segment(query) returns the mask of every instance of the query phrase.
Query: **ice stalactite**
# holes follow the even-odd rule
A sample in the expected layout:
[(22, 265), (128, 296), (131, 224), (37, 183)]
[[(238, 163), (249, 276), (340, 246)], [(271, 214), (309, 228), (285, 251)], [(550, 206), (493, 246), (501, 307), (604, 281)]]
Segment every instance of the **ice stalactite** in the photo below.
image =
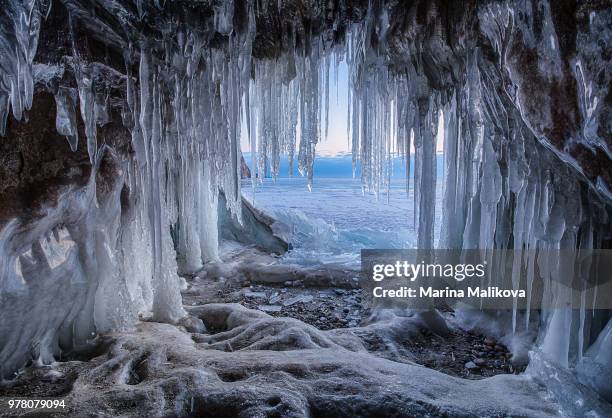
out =
[(21, 0), (8, 2), (2, 8), (0, 12), (0, 54), (3, 58), (0, 64), (0, 135), (4, 135), (8, 114), (11, 108), (15, 119), (22, 120), (23, 111), (31, 108), (34, 90), (32, 67), (38, 44), (38, 36), (42, 18), (46, 14), (50, 4), (44, 7), (42, 3), (36, 0)]
[(90, 159), (93, 163), (97, 150), (97, 138), (96, 119), (94, 111), (94, 96), (92, 76), (89, 67), (77, 61), (75, 64), (75, 76), (78, 88), (79, 104), (79, 108), (81, 113), (81, 117), (85, 125), (85, 134), (87, 141), (87, 148)]
[(60, 87), (55, 97), (56, 105), (56, 130), (67, 138), (72, 151), (76, 151), (78, 144), (78, 132), (76, 118), (76, 111), (77, 93), (75, 89)]

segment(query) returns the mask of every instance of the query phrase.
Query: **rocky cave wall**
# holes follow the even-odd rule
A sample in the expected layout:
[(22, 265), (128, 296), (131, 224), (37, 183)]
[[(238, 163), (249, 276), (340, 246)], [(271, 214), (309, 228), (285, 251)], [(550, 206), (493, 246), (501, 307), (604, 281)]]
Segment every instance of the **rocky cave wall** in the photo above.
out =
[[(129, 327), (141, 312), (163, 321), (176, 322), (182, 317), (177, 271), (189, 272), (216, 258), (218, 189), (222, 190), (229, 209), (240, 217), (240, 121), (246, 117), (247, 134), (257, 150), (252, 167), (277, 174), (280, 153), (296, 154), (300, 171), (312, 180), (315, 144), (325, 136), (330, 73), (343, 58), (350, 67), (349, 124), (355, 162), (361, 163), (364, 188), (380, 194), (387, 185), (390, 151), (407, 156), (413, 144), (416, 153), (415, 200), (420, 248), (433, 247), (436, 127), (440, 109), (445, 121), (446, 178), (441, 248), (608, 248), (610, 244), (610, 208), (612, 181), (610, 117), (610, 8), (606, 1), (314, 1), (202, 1), (10, 0), (0, 13), (0, 133), (0, 192), (0, 293), (3, 320), (0, 326), (0, 371), (5, 377), (32, 358), (45, 362), (104, 330)], [(575, 349), (552, 350), (547, 354), (561, 364), (573, 363), (597, 339), (610, 334), (605, 311), (588, 323), (592, 330), (577, 357)], [(567, 325), (562, 319), (551, 317), (541, 331), (544, 348), (548, 334)]]

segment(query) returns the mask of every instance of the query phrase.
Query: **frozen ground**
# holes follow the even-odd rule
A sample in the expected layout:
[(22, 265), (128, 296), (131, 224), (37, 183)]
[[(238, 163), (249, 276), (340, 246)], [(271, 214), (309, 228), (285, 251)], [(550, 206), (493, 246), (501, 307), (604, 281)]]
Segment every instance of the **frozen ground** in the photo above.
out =
[[(471, 351), (479, 346), (488, 351), (492, 345), (481, 336), (454, 330), (450, 338), (442, 338), (425, 329), (417, 317), (397, 311), (387, 310), (365, 320), (359, 311), (358, 295), (348, 277), (344, 286), (324, 287), (317, 276), (305, 276), (291, 283), (263, 284), (253, 283), (245, 266), (270, 265), (274, 258), (252, 249), (224, 252), (224, 263), (208, 266), (196, 276), (187, 279), (188, 285), (183, 294), (185, 307), (192, 317), (178, 326), (151, 322), (145, 318), (132, 331), (101, 335), (88, 350), (47, 366), (28, 367), (11, 385), (0, 390), (2, 396), (56, 396), (64, 399), (68, 409), (47, 416), (208, 416), (214, 410), (216, 416), (238, 417), (379, 416), (436, 416), (459, 417), (492, 416), (543, 417), (560, 416), (557, 405), (549, 398), (541, 385), (524, 375), (505, 374), (495, 363), (505, 362), (505, 347), (481, 367), (467, 368), (462, 364), (475, 356)], [(333, 305), (343, 313), (349, 307), (349, 317), (362, 317), (359, 325), (338, 328), (335, 319), (328, 323), (310, 314), (311, 306), (321, 316), (332, 315)], [(245, 306), (259, 307), (262, 303), (282, 306), (282, 312), (265, 312)], [(311, 297), (308, 303), (291, 301), (304, 296)]]

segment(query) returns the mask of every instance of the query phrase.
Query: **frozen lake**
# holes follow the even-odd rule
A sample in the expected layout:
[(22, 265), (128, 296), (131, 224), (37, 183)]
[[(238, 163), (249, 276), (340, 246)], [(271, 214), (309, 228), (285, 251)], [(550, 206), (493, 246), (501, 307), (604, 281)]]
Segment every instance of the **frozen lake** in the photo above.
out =
[[(337, 177), (318, 177), (316, 170), (312, 192), (308, 191), (306, 179), (301, 177), (280, 177), (275, 183), (270, 179), (266, 179), (262, 184), (258, 184), (254, 194), (249, 180), (243, 180), (243, 195), (256, 206), (288, 225), (293, 232), (292, 243), (294, 249), (284, 256), (284, 262), (308, 266), (332, 263), (339, 263), (347, 267), (359, 268), (359, 253), (362, 248), (413, 248), (416, 243), (416, 232), (414, 226), (414, 203), (412, 185), (407, 197), (404, 178), (396, 178), (392, 180), (390, 194), (381, 194), (378, 199), (372, 194), (363, 194), (360, 181), (351, 177), (338, 175), (337, 171), (332, 172)], [(437, 200), (440, 201), (442, 186), (440, 182), (437, 192)], [(440, 211), (436, 212), (436, 224), (439, 225)]]

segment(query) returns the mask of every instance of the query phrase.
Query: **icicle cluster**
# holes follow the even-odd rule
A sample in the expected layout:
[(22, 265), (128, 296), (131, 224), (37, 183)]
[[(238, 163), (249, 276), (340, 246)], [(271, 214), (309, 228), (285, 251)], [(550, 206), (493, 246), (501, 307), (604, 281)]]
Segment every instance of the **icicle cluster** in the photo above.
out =
[(32, 63), (37, 50), (38, 38), (42, 17), (48, 10), (49, 4), (45, 7), (36, 0), (21, 0), (17, 1), (4, 2), (0, 11), (0, 55), (2, 59), (0, 63), (0, 135), (4, 137), (8, 115), (11, 108), (14, 117), (18, 120), (22, 119), (23, 111), (31, 109), (34, 89), (32, 70)]
[[(558, 155), (538, 140), (523, 120), (520, 105), (512, 93), (505, 90), (502, 78), (504, 53), (514, 13), (509, 6), (492, 5), (483, 9), (482, 28), (497, 46), (502, 61), (490, 63), (477, 47), (465, 57), (465, 76), (451, 91), (438, 91), (430, 89), (419, 58), (409, 62), (401, 73), (390, 72), (387, 63), (370, 48), (370, 37), (376, 36), (378, 47), (384, 49), (388, 17), (384, 9), (375, 15), (371, 11), (349, 36), (348, 47), (352, 92), (350, 122), (354, 161), (361, 164), (363, 189), (377, 193), (388, 188), (392, 156), (403, 155), (407, 165), (408, 181), (414, 184), (415, 221), (418, 237), (418, 248), (481, 249), (485, 257), (490, 257), (493, 249), (518, 251), (512, 273), (513, 285), (518, 288), (518, 277), (527, 275), (528, 289), (533, 285), (535, 269), (542, 273), (548, 299), (534, 302), (547, 306), (566, 306), (566, 309), (543, 310), (541, 317), (539, 348), (547, 358), (564, 367), (581, 362), (586, 348), (606, 323), (606, 312), (586, 315), (593, 297), (584, 290), (581, 304), (573, 306), (567, 289), (579, 273), (567, 268), (579, 254), (565, 251), (563, 257), (547, 257), (549, 250), (575, 250), (600, 248), (606, 231), (598, 231), (592, 220), (607, 218), (596, 202), (600, 201), (597, 191), (589, 190), (585, 200), (579, 176), (572, 165), (560, 164)], [(436, 172), (436, 138), (440, 114), (444, 117), (444, 196), (442, 206), (442, 222), (439, 241), (434, 243)], [(512, 332), (529, 328), (530, 318), (528, 310), (519, 324), (516, 306), (512, 313)], [(410, 178), (410, 153), (414, 151), (414, 175)], [(602, 338), (609, 334), (608, 328), (603, 330)], [(601, 350), (589, 357), (602, 356)]]
[(254, 63), (254, 78), (251, 83), (249, 105), (247, 120), (253, 162), (257, 175), (252, 176), (253, 188), (257, 177), (261, 181), (269, 172), (274, 180), (279, 174), (280, 154), (288, 155), (289, 165), (289, 175), (293, 174), (294, 161), (296, 150), (299, 173), (307, 178), (309, 188), (313, 186), (314, 165), (316, 146), (321, 140), (327, 138), (329, 122), (329, 103), (330, 99), (329, 80), (332, 61), (336, 70), (340, 62), (341, 56), (337, 51), (324, 51), (321, 39), (312, 39), (309, 55), (299, 49), (292, 49), (280, 61), (260, 60)]
[[(0, 325), (0, 376), (8, 376), (32, 357), (48, 363), (63, 350), (85, 343), (100, 331), (125, 328), (131, 325), (139, 313), (161, 321), (176, 322), (185, 316), (180, 293), (181, 281), (177, 274), (197, 271), (204, 262), (218, 259), (218, 195), (223, 192), (229, 210), (240, 220), (241, 198), (239, 170), (241, 118), (248, 95), (251, 72), (251, 47), (255, 33), (254, 14), (251, 5), (249, 29), (243, 33), (233, 33), (230, 25), (233, 5), (221, 5), (215, 12), (215, 32), (228, 34), (229, 46), (219, 49), (209, 48), (203, 34), (177, 24), (161, 43), (143, 39), (125, 51), (125, 94), (121, 113), (124, 126), (131, 132), (131, 147), (134, 153), (123, 160), (98, 139), (98, 127), (110, 122), (110, 106), (104, 71), (113, 71), (97, 63), (89, 63), (78, 55), (74, 38), (71, 64), (76, 88), (61, 86), (55, 92), (57, 132), (66, 137), (72, 150), (80, 148), (77, 119), (82, 118), (92, 169), (89, 182), (80, 190), (70, 189), (60, 196), (58, 206), (33, 224), (21, 224), (17, 218), (2, 229), (0, 237), (0, 287), (4, 320)], [(11, 98), (14, 112), (21, 112), (21, 103), (31, 104), (31, 75), (20, 69)], [(25, 17), (15, 12), (11, 17), (16, 25)], [(16, 65), (28, 67), (19, 54)], [(12, 2), (11, 7), (21, 10), (21, 3)], [(4, 76), (3, 80), (13, 81), (13, 75)], [(31, 14), (36, 10), (32, 1)]]

